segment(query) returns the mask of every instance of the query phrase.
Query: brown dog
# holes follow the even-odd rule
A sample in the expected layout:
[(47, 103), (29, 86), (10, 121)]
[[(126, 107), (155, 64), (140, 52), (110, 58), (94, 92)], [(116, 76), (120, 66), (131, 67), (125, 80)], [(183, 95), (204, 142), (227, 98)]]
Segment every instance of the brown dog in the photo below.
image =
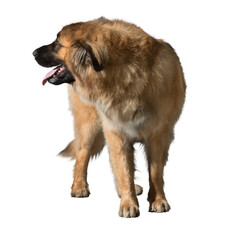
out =
[(166, 42), (153, 38), (135, 25), (118, 20), (111, 21), (104, 18), (91, 21), (73, 24), (66, 26), (58, 33), (57, 38), (53, 43), (35, 50), (33, 54), (39, 64), (46, 67), (59, 66), (44, 77), (43, 84), (47, 81), (53, 84), (70, 83), (69, 91), (71, 107), (74, 117), (75, 139), (60, 153), (64, 156), (76, 158), (72, 191), (72, 197), (86, 197), (90, 194), (87, 182), (87, 168), (90, 157), (100, 153), (104, 146), (106, 141), (109, 149), (110, 159), (116, 181), (117, 189), (121, 201), (119, 215), (123, 217), (137, 217), (139, 213), (139, 207), (136, 194), (140, 194), (142, 190), (140, 186), (134, 184), (134, 168), (133, 145), (136, 141), (144, 144), (148, 162), (150, 189), (148, 195), (148, 200), (150, 204), (149, 210), (153, 212), (162, 212), (169, 211), (170, 207), (165, 197), (164, 188), (163, 171), (167, 160), (169, 147), (173, 137), (173, 128), (181, 113), (184, 102), (186, 86), (181, 65), (173, 48)]

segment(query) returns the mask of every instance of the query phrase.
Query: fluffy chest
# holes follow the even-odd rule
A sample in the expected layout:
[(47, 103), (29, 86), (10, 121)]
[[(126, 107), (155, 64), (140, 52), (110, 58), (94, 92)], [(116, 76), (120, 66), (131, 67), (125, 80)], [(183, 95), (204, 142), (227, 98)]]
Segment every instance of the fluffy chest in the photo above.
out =
[(105, 96), (101, 95), (92, 99), (86, 92), (82, 90), (78, 92), (80, 96), (81, 100), (88, 104), (95, 106), (99, 113), (105, 126), (110, 129), (119, 131), (125, 134), (128, 138), (133, 139), (141, 139), (141, 130), (144, 124), (147, 119), (147, 114), (144, 110), (144, 108), (139, 99), (131, 98), (126, 99), (117, 101), (115, 97), (109, 96)]
[(101, 112), (103, 123), (108, 129), (116, 130), (121, 132), (125, 134), (129, 139), (134, 140), (141, 140), (142, 138), (141, 134), (144, 124), (146, 120), (146, 116), (142, 115), (137, 117), (137, 113), (134, 117), (134, 113), (133, 113), (131, 118), (126, 118), (126, 116), (123, 116), (119, 108), (118, 110), (114, 110), (110, 111), (111, 113), (106, 114), (106, 112)]

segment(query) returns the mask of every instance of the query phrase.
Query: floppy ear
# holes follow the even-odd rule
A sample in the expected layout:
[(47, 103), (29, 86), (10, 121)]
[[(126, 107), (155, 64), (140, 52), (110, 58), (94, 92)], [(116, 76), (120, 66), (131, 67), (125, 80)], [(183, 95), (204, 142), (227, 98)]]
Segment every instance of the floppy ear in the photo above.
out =
[(73, 47), (75, 48), (73, 54), (71, 58), (72, 63), (75, 65), (79, 65), (79, 63), (83, 64), (83, 65), (87, 63), (88, 62), (90, 62), (96, 72), (103, 70), (103, 66), (102, 65), (97, 59), (93, 51), (91, 46), (83, 41), (78, 41), (78, 43)]

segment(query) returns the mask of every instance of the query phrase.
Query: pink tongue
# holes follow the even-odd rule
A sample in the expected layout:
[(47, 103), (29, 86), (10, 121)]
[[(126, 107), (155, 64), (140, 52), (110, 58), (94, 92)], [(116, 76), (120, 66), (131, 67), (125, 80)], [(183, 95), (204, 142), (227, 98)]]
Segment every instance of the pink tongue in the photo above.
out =
[(42, 85), (45, 85), (48, 79), (54, 75), (54, 73), (56, 73), (59, 69), (61, 67), (56, 67), (58, 68), (55, 68), (48, 73), (47, 73), (42, 82)]

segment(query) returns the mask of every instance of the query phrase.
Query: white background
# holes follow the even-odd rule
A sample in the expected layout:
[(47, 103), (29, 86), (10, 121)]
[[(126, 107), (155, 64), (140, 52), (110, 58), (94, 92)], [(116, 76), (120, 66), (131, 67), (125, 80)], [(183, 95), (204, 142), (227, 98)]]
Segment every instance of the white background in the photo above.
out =
[[(238, 1), (150, 1), (112, 1), (70, 1), (26, 1), (1, 1), (0, 42), (0, 84), (0, 144), (1, 148), (0, 161), (0, 238), (5, 240), (12, 239), (137, 239), (240, 239), (239, 227), (240, 201), (240, 155), (239, 151), (240, 121), (239, 107), (240, 99), (239, 66), (240, 46), (239, 25), (240, 21)], [(137, 145), (137, 180), (144, 188), (144, 193), (139, 198), (141, 216), (136, 219), (125, 219), (118, 217), (119, 200), (115, 191), (106, 148), (99, 158), (91, 162), (89, 168), (89, 182), (91, 194), (87, 199), (70, 198), (70, 189), (72, 181), (72, 168), (75, 163), (55, 156), (73, 138), (72, 117), (68, 110), (67, 85), (62, 85), (57, 87), (47, 84), (44, 88), (40, 83), (48, 70), (37, 65), (32, 56), (32, 52), (35, 48), (53, 41), (58, 31), (65, 25), (73, 22), (90, 20), (101, 16), (123, 19), (137, 24), (154, 37), (166, 40), (175, 48), (182, 62), (188, 87), (186, 102), (182, 116), (176, 126), (175, 139), (170, 150), (169, 160), (165, 172), (166, 194), (172, 208), (169, 213), (156, 214), (148, 212), (147, 193), (148, 189), (147, 172), (143, 151)]]

